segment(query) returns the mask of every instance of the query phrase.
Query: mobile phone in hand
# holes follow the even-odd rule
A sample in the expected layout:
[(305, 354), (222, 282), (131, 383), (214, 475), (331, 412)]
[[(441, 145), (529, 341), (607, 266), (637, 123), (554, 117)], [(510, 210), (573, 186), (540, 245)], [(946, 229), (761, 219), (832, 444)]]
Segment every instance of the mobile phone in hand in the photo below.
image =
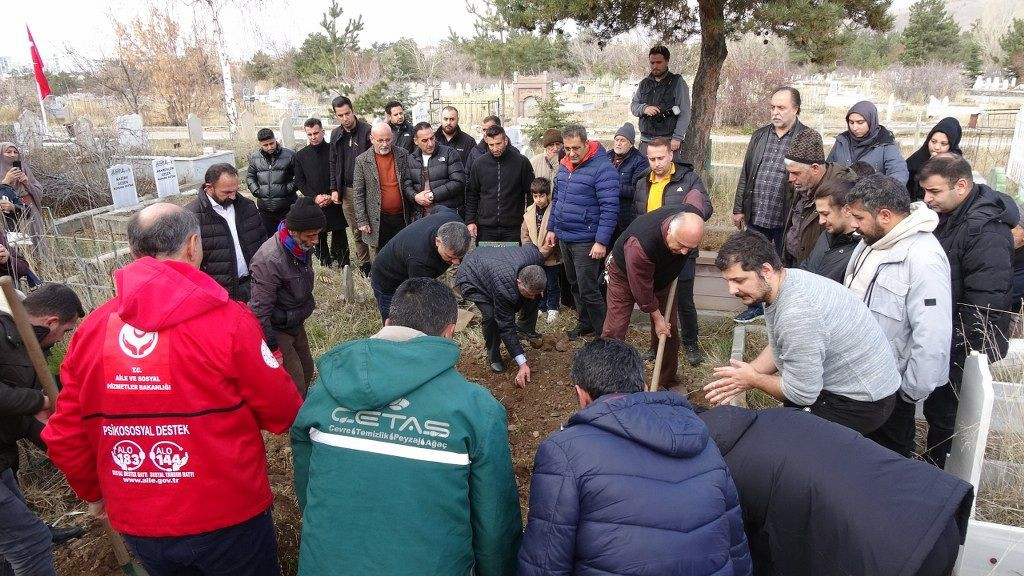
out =
[(22, 167), (22, 162), (19, 160), (14, 160), (12, 165), (15, 168), (21, 169)]

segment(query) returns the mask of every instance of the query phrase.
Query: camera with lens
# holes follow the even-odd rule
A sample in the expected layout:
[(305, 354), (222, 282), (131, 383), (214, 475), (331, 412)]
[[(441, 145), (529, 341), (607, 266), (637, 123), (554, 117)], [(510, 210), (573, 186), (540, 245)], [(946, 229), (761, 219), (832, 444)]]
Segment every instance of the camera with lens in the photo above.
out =
[(666, 119), (675, 117), (679, 115), (681, 111), (679, 106), (674, 106), (670, 109), (666, 110), (655, 116), (655, 118), (660, 119)]

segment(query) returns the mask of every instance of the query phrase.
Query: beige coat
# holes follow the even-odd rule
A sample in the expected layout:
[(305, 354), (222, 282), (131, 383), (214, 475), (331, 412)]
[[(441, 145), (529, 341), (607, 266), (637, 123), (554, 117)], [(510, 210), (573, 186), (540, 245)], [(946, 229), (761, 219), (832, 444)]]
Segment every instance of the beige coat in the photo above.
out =
[[(529, 244), (533, 244), (539, 247), (543, 245), (545, 239), (548, 231), (548, 223), (552, 208), (550, 204), (542, 218), (539, 230), (536, 223), (536, 205), (532, 204), (525, 209), (524, 218), (521, 228), (521, 243), (524, 245)], [(562, 260), (557, 244), (544, 261), (544, 266), (552, 266), (560, 264)]]
[(534, 171), (534, 177), (543, 177), (549, 180), (550, 184), (550, 192), (553, 193), (555, 182), (555, 178), (557, 174), (559, 166), (557, 154), (553, 159), (553, 162), (547, 160), (543, 150), (538, 154), (534, 155), (530, 160), (531, 165)]

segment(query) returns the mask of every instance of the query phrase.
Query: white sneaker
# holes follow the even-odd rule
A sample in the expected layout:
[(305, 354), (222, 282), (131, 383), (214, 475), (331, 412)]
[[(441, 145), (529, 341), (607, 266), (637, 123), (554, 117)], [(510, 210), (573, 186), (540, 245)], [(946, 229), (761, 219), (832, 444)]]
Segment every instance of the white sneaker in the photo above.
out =
[(556, 310), (549, 310), (547, 313), (547, 323), (552, 323), (557, 319), (559, 312)]

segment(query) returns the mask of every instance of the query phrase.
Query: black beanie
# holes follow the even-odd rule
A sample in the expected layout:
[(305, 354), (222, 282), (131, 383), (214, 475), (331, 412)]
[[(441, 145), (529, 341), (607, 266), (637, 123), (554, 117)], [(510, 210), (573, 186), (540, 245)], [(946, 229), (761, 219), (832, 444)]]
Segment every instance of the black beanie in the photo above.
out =
[(286, 217), (286, 225), (289, 230), (295, 232), (299, 232), (324, 228), (326, 224), (326, 219), (321, 208), (310, 197), (302, 196), (292, 205)]

